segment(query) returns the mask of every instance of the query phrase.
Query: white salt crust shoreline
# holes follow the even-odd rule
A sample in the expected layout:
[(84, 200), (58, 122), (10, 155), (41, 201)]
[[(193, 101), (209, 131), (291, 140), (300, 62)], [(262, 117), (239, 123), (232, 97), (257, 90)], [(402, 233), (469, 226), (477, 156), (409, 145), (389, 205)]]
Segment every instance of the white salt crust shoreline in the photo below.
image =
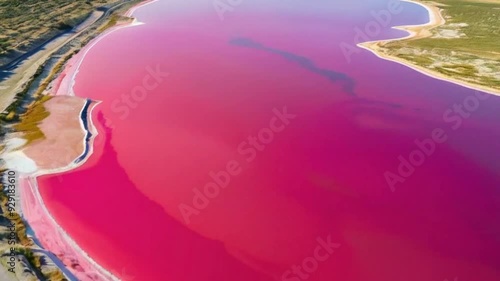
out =
[[(36, 237), (44, 244), (62, 244), (56, 242), (62, 242), (70, 246), (74, 252), (75, 258), (84, 269), (84, 264), (79, 257), (89, 264), (96, 270), (87, 269), (83, 274), (68, 267), (69, 270), (82, 281), (88, 280), (103, 281), (109, 280), (118, 281), (120, 280), (93, 260), (69, 235), (57, 222), (45, 205), (40, 193), (37, 181), (37, 177), (45, 175), (63, 173), (79, 167), (84, 164), (89, 157), (93, 154), (93, 142), (98, 133), (97, 129), (92, 121), (93, 109), (98, 105), (95, 104), (90, 106), (87, 117), (87, 122), (89, 131), (92, 135), (89, 141), (89, 150), (85, 159), (76, 164), (73, 162), (67, 166), (54, 169), (39, 170), (32, 174), (20, 177), (20, 184), (24, 185), (21, 190), (30, 192), (34, 196), (39, 207), (41, 207), (42, 213), (48, 219), (51, 224), (51, 229), (56, 232), (51, 235), (47, 235), (48, 237)], [(36, 235), (37, 231), (36, 220), (31, 221), (27, 214), (26, 218)], [(63, 239), (65, 241), (50, 241), (50, 239), (54, 239), (55, 237)], [(81, 128), (85, 131), (83, 120), (80, 119)], [(30, 213), (25, 210), (26, 205), (22, 204), (23, 213)], [(98, 278), (88, 278), (89, 273)], [(83, 108), (79, 115), (82, 116)], [(21, 192), (21, 198), (24, 198), (23, 194)], [(33, 209), (26, 208), (32, 212)], [(86, 145), (85, 140), (83, 145)]]
[[(134, 18), (132, 22), (128, 24), (120, 24), (109, 29), (101, 34), (95, 38), (87, 45), (82, 49), (71, 59), (67, 63), (64, 71), (60, 74), (64, 77), (57, 83), (57, 87), (54, 88), (53, 93), (55, 95), (65, 95), (76, 96), (73, 89), (76, 81), (76, 77), (83, 62), (89, 51), (98, 43), (107, 36), (112, 33), (121, 29), (142, 25), (145, 23), (143, 23)], [(123, 16), (132, 17), (133, 13), (138, 9), (158, 1), (159, 0), (151, 0), (139, 4), (129, 9)]]
[[(83, 277), (81, 272), (76, 271), (69, 267), (66, 268), (81, 281), (91, 280), (94, 281), (119, 280), (91, 259), (88, 254), (79, 247), (55, 220), (48, 210), (39, 192), (36, 178), (40, 176), (65, 172), (76, 168), (84, 164), (85, 160), (76, 164), (72, 160), (72, 163), (64, 167), (52, 169), (39, 169), (35, 161), (27, 156), (22, 150), (18, 150), (27, 142), (21, 138), (16, 137), (9, 139), (6, 143), (6, 151), (4, 157), (6, 168), (15, 171), (19, 174), (19, 197), (21, 202), (20, 215), (29, 223), (28, 227), (32, 229), (36, 235), (36, 237), (44, 246), (44, 250), (52, 250), (46, 244), (52, 245), (56, 244), (63, 245), (60, 250), (65, 250), (65, 254), (72, 250), (71, 258), (76, 261), (85, 269), (85, 263), (80, 262), (82, 260), (91, 266)], [(83, 117), (83, 111), (87, 103), (84, 103), (79, 113), (79, 122), (81, 130), (86, 134), (90, 132), (92, 136), (89, 140), (89, 149), (85, 158), (88, 159), (93, 153), (93, 142), (98, 133), (97, 129), (92, 121), (93, 110), (98, 104), (94, 102), (89, 105), (87, 113), (87, 120), (88, 132), (85, 128)], [(86, 141), (83, 138), (82, 145), (82, 152), (85, 152)], [(92, 274), (98, 278), (87, 278), (86, 274)], [(72, 247), (63, 247), (68, 244)], [(52, 224), (47, 228), (47, 223)], [(50, 251), (58, 253), (61, 251)], [(44, 223), (39, 224), (43, 219)], [(80, 255), (84, 259), (78, 258)], [(82, 157), (81, 153), (78, 157)], [(46, 235), (39, 235), (42, 233)]]
[[(83, 273), (68, 267), (71, 272), (81, 280), (108, 280), (119, 281), (120, 279), (115, 276), (92, 259), (71, 237), (57, 222), (50, 213), (42, 199), (37, 182), (36, 178), (43, 175), (60, 173), (69, 171), (83, 165), (93, 152), (93, 142), (98, 133), (97, 129), (92, 120), (93, 110), (98, 104), (93, 104), (89, 110), (87, 117), (87, 123), (92, 136), (89, 142), (89, 150), (85, 159), (77, 164), (72, 164), (61, 168), (46, 170), (39, 170), (32, 174), (20, 177), (21, 191), (21, 198), (28, 197), (27, 192), (30, 192), (41, 208), (42, 214), (47, 217), (51, 225), (44, 230), (50, 229), (56, 232), (52, 237), (58, 237), (65, 241), (58, 241), (70, 246), (80, 264), (85, 266), (85, 262), (92, 266), (95, 270), (86, 269)], [(55, 89), (55, 95), (75, 95), (73, 89), (77, 75), (85, 57), (91, 49), (105, 37), (115, 31), (125, 28), (143, 24), (135, 20), (130, 24), (117, 26), (103, 33), (93, 40), (72, 59), (72, 62), (68, 62), (67, 69), (63, 72), (64, 76), (58, 87)], [(429, 12), (430, 18), (429, 22), (425, 24), (400, 27), (392, 27), (394, 28), (406, 31), (410, 34), (407, 37), (361, 43), (357, 46), (370, 51), (380, 58), (393, 61), (404, 65), (431, 77), (442, 80), (449, 81), (449, 79), (438, 77), (422, 70), (397, 60), (381, 56), (375, 51), (362, 44), (384, 41), (386, 42), (390, 41), (401, 40), (416, 36), (415, 32), (405, 29), (408, 27), (426, 26), (436, 24), (438, 20), (432, 9), (424, 4), (410, 0), (401, 0), (423, 6)], [(17, 151), (19, 159), (16, 162), (23, 165), (29, 163), (30, 168), (35, 168), (28, 157), (21, 151)], [(22, 208), (25, 216), (33, 215), (36, 209), (31, 207), (26, 200), (22, 200)], [(140, 4), (130, 9), (125, 15), (130, 16), (139, 8), (157, 1), (155, 0)], [(36, 237), (42, 242), (50, 237)], [(85, 279), (87, 274), (93, 275), (93, 279)], [(83, 120), (80, 119), (82, 130), (84, 130)], [(476, 89), (476, 88), (458, 83), (465, 87)], [(32, 229), (37, 233), (36, 227)], [(61, 243), (53, 242), (52, 245)], [(438, 16), (444, 21), (441, 15)], [(81, 117), (82, 111), (79, 112)]]
[[(7, 153), (13, 154), (16, 157), (10, 159), (6, 164), (7, 168), (19, 170), (20, 174), (19, 184), (21, 185), (21, 212), (30, 225), (35, 234), (38, 232), (48, 232), (46, 237), (35, 236), (42, 244), (58, 245), (61, 250), (65, 250), (63, 245), (69, 245), (69, 249), (73, 250), (73, 256), (69, 257), (77, 260), (82, 267), (83, 271), (78, 271), (68, 266), (67, 269), (82, 281), (90, 280), (95, 281), (119, 281), (120, 279), (115, 276), (91, 258), (89, 254), (82, 249), (58, 223), (47, 208), (41, 196), (36, 178), (40, 176), (45, 175), (67, 172), (84, 164), (93, 153), (93, 142), (98, 133), (97, 129), (92, 121), (93, 111), (99, 102), (95, 102), (88, 108), (87, 121), (88, 128), (92, 136), (89, 140), (89, 149), (85, 158), (77, 164), (73, 162), (69, 165), (55, 169), (39, 170), (34, 161), (26, 156), (22, 151), (12, 151)], [(115, 31), (124, 28), (144, 24), (135, 20), (130, 24), (117, 26), (96, 37), (91, 43), (82, 49), (66, 66), (66, 70), (61, 73), (63, 77), (59, 82), (57, 87), (53, 91), (53, 95), (63, 95), (74, 96), (73, 86), (80, 67), (88, 52), (101, 40), (106, 36)], [(37, 202), (39, 208), (42, 212), (41, 216), (47, 218), (51, 225), (48, 227), (43, 224), (45, 229), (37, 231), (36, 216), (34, 221), (30, 222), (30, 217), (36, 213), (37, 209), (22, 198), (28, 197), (27, 191)], [(138, 4), (127, 11), (125, 15), (130, 16), (138, 9), (152, 3), (158, 0), (154, 0)], [(85, 106), (80, 111), (80, 125), (83, 131), (87, 133), (81, 116)], [(48, 247), (45, 249), (52, 252), (61, 252), (52, 250)], [(46, 241), (51, 238), (55, 238), (57, 241)], [(22, 172), (24, 167), (28, 167), (28, 171)], [(84, 138), (83, 144), (85, 147), (86, 143)], [(63, 256), (61, 261), (65, 260)]]

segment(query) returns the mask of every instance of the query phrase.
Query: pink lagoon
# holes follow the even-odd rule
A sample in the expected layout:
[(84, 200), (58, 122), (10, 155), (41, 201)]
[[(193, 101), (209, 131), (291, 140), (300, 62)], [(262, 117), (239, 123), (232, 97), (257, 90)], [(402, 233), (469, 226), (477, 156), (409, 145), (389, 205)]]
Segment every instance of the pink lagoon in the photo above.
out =
[[(377, 12), (388, 9), (387, 1), (260, 1), (245, 1), (222, 13), (211, 1), (159, 0), (134, 10), (133, 15), (141, 23), (119, 28), (95, 40), (66, 70), (74, 75), (73, 94), (100, 102), (91, 113), (97, 130), (91, 154), (79, 168), (62, 174), (39, 177), (38, 185), (43, 200), (56, 221), (93, 261), (121, 280), (169, 280), (173, 281), (232, 280), (300, 280), (387, 281), (500, 280), (500, 156), (499, 97), (433, 78), (405, 66), (382, 59), (356, 46), (357, 30), (363, 30)], [(425, 9), (412, 3), (398, 2), (389, 24), (372, 33), (369, 40), (403, 37), (407, 34), (390, 26), (426, 23), (430, 17)]]

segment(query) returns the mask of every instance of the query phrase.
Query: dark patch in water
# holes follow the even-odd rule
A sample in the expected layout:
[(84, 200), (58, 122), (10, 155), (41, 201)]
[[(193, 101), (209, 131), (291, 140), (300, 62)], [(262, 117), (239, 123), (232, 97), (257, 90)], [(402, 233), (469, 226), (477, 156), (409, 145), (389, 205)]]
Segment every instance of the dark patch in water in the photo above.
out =
[(285, 51), (265, 46), (263, 44), (256, 42), (251, 39), (239, 37), (233, 39), (228, 43), (235, 45), (245, 47), (252, 48), (269, 52), (275, 54), (277, 54), (290, 61), (294, 62), (298, 64), (302, 67), (312, 72), (323, 76), (329, 80), (333, 82), (343, 82), (344, 91), (351, 95), (356, 96), (354, 91), (355, 85), (355, 81), (350, 77), (344, 73), (333, 71), (328, 69), (318, 68), (313, 61), (306, 57)]

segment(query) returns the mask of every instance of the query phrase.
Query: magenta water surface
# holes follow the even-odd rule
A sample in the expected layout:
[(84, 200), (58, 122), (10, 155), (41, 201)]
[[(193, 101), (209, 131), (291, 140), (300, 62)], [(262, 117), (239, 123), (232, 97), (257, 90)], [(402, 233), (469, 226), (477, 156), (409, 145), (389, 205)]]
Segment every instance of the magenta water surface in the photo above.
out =
[[(352, 45), (358, 29), (375, 19), (372, 13), (387, 9), (387, 1), (244, 1), (220, 18), (210, 1), (159, 1), (137, 10), (134, 15), (145, 24), (121, 29), (105, 37), (89, 51), (76, 77), (75, 94), (101, 101), (93, 118), (99, 130), (93, 154), (85, 165), (60, 177), (42, 177), (39, 183), (44, 200), (58, 222), (93, 259), (124, 280), (358, 280), (388, 281), (500, 280), (499, 200), (500, 172), (499, 122), (500, 99), (426, 76), (401, 65), (380, 59), (361, 48), (347, 59), (340, 47), (342, 42)], [(429, 19), (425, 8), (401, 1), (402, 13), (392, 14), (391, 22), (370, 40), (405, 35), (389, 26), (423, 23)], [(465, 103), (474, 110), (457, 113), (453, 105)], [(214, 193), (199, 196), (206, 186)]]

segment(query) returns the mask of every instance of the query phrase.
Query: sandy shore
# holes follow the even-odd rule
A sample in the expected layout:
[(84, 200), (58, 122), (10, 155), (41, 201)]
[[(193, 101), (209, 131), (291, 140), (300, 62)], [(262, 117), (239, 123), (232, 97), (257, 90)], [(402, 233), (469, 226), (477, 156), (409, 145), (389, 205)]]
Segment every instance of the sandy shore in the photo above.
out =
[[(0, 81), (0, 112), (2, 112), (15, 100), (16, 94), (20, 93), (33, 78), (38, 69), (48, 61), (62, 49), (66, 48), (69, 43), (69, 49), (64, 55), (68, 55), (73, 52), (78, 52), (81, 46), (86, 39), (91, 38), (94, 34), (86, 35), (82, 38), (79, 37), (93, 27), (99, 20), (104, 19), (110, 15), (108, 11), (104, 12), (96, 9), (84, 22), (81, 23), (70, 32), (64, 33), (54, 39), (22, 61), (11, 70), (7, 71), (9, 75)], [(130, 5), (129, 1), (124, 1), (112, 7), (114, 11), (125, 5)], [(127, 16), (134, 10), (136, 6), (142, 6), (143, 2), (127, 10), (123, 15)], [(61, 56), (60, 61), (63, 61), (65, 58)], [(76, 40), (83, 40), (79, 42), (73, 42)]]
[[(7, 168), (17, 170), (20, 174), (19, 184), (21, 196), (21, 214), (36, 234), (36, 238), (40, 241), (43, 247), (58, 257), (70, 272), (80, 280), (104, 281), (118, 279), (94, 262), (70, 237), (57, 223), (46, 207), (39, 192), (36, 179), (40, 176), (68, 171), (82, 165), (84, 161), (77, 163), (73, 161), (83, 154), (85, 150), (85, 126), (81, 117), (86, 104), (86, 100), (78, 97), (60, 96), (55, 97), (44, 103), (45, 108), (52, 113), (40, 123), (39, 127), (45, 135), (44, 139), (35, 141), (27, 146), (23, 146), (25, 142), (17, 132), (9, 141), (5, 159)], [(97, 136), (97, 130), (91, 121), (92, 111), (97, 104), (93, 102), (89, 108), (88, 120), (86, 120), (89, 130), (93, 136)], [(88, 156), (93, 152), (89, 151)]]
[[(67, 62), (61, 75), (54, 80), (49, 87), (53, 98), (44, 103), (46, 109), (51, 114), (39, 124), (39, 128), (44, 133), (45, 138), (24, 146), (26, 142), (22, 137), (22, 133), (13, 133), (7, 138), (5, 152), (3, 156), (7, 168), (17, 170), (20, 174), (21, 204), (21, 212), (38, 239), (45, 249), (55, 254), (78, 280), (90, 280), (94, 281), (121, 280), (115, 276), (97, 263), (73, 240), (55, 220), (46, 207), (38, 190), (37, 177), (45, 175), (65, 172), (76, 168), (85, 163), (87, 158), (93, 153), (92, 143), (98, 132), (92, 121), (94, 108), (99, 102), (92, 102), (88, 110), (87, 120), (88, 128), (93, 137), (89, 141), (89, 148), (83, 161), (75, 162), (85, 151), (85, 137), (87, 133), (82, 118), (82, 111), (87, 101), (82, 98), (74, 97), (73, 86), (79, 68), (83, 60), (90, 49), (107, 35), (119, 29), (142, 24), (135, 20), (131, 23), (123, 23), (116, 25), (94, 39), (71, 59)], [(136, 9), (156, 1), (146, 1), (131, 8), (124, 14), (130, 17)]]
[[(59, 76), (59, 77), (54, 80), (49, 87), (52, 88), (52, 94), (57, 95), (69, 95), (74, 96), (73, 86), (80, 67), (84, 59), (90, 50), (98, 43), (104, 38), (111, 33), (121, 29), (135, 26), (143, 24), (135, 19), (130, 23), (124, 23), (118, 24), (101, 34), (81, 50), (67, 62), (63, 71)], [(132, 17), (133, 12), (139, 8), (157, 1), (158, 0), (149, 0), (151, 1), (146, 1), (135, 6), (128, 10), (123, 16)]]
[(424, 3), (411, 0), (400, 0), (402, 1), (409, 2), (423, 7), (429, 12), (429, 22), (417, 25), (397, 26), (392, 28), (405, 31), (409, 33), (406, 37), (365, 42), (356, 45), (359, 47), (367, 50), (375, 54), (377, 57), (404, 65), (428, 76), (441, 80), (457, 84), (467, 88), (477, 90), (496, 95), (500, 95), (500, 90), (495, 89), (467, 82), (451, 77), (442, 74), (431, 70), (427, 68), (412, 64), (405, 60), (392, 56), (386, 54), (381, 50), (385, 44), (395, 41), (406, 40), (413, 40), (432, 36), (431, 30), (446, 23), (445, 19), (443, 18), (441, 9), (438, 7), (429, 3)]
[(66, 96), (55, 97), (44, 103), (44, 107), (51, 114), (41, 122), (38, 126), (45, 136), (45, 138), (35, 142), (28, 146), (23, 150), (26, 156), (35, 161), (38, 169), (49, 171), (56, 168), (66, 166), (83, 153), (84, 146), (85, 132), (82, 130), (80, 116), (74, 113), (80, 112), (86, 103), (86, 99)]

